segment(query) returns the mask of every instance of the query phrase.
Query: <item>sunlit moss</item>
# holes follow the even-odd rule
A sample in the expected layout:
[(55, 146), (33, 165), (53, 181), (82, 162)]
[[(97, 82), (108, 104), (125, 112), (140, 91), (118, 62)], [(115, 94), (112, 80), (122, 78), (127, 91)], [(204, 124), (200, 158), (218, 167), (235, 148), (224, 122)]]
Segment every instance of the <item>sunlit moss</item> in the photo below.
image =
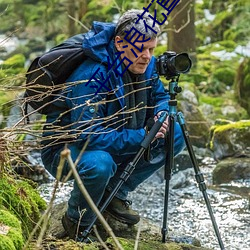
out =
[(7, 211), (3, 209), (0, 209), (0, 223), (2, 227), (7, 227), (6, 234), (7, 235), (0, 234), (0, 249), (8, 250), (17, 249), (21, 249), (23, 245), (24, 242), (22, 234), (21, 224), (19, 220), (14, 215)]
[(250, 140), (250, 133), (245, 133), (245, 131), (249, 130), (250, 132), (250, 120), (244, 120), (242, 121), (234, 122), (223, 125), (215, 125), (211, 127), (211, 133), (210, 131), (211, 137), (210, 144), (209, 146), (211, 150), (214, 150), (214, 145), (213, 143), (215, 139), (215, 136), (220, 142), (220, 143), (224, 144), (224, 143), (228, 145), (228, 147), (232, 147), (235, 145), (231, 145), (232, 143), (228, 140), (230, 139), (229, 136), (224, 136), (227, 135), (232, 131), (234, 131), (235, 135), (235, 138), (237, 138), (237, 141), (241, 141), (242, 143), (246, 142), (247, 144)]
[(41, 210), (45, 209), (46, 205), (45, 201), (41, 198), (36, 190), (30, 185), (26, 182), (21, 180), (16, 180), (4, 174), (0, 180), (0, 206), (3, 206), (16, 216), (21, 222), (23, 233), (26, 239), (31, 230), (33, 230), (35, 224), (39, 219), (41, 214)]

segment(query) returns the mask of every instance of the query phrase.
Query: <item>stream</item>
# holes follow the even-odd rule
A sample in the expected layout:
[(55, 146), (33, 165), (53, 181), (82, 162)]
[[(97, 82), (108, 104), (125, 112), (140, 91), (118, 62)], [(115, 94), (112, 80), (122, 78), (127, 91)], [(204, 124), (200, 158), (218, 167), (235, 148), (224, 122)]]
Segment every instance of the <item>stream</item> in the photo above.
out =
[[(212, 158), (207, 157), (202, 160), (200, 168), (203, 174), (207, 188), (207, 192), (219, 230), (223, 242), (226, 250), (250, 250), (250, 202), (249, 198), (250, 188), (250, 180), (244, 180), (234, 181), (228, 184), (212, 185), (212, 171), (216, 164)], [(168, 209), (168, 224), (169, 232), (180, 238), (190, 237), (198, 239), (203, 247), (207, 247), (216, 250), (220, 249), (213, 227), (202, 193), (197, 186), (193, 168), (189, 168), (174, 173), (170, 181), (170, 187)], [(138, 210), (141, 216), (146, 218), (159, 227), (159, 233), (162, 226), (162, 221), (164, 210), (165, 181), (162, 177), (162, 171), (159, 171), (151, 177), (137, 188), (136, 192), (131, 193), (129, 197), (133, 202), (132, 208)], [(57, 194), (55, 203), (59, 203), (68, 199), (72, 186), (72, 182), (68, 182), (61, 187)], [(39, 187), (42, 197), (47, 201), (49, 201), (54, 182), (43, 184)]]

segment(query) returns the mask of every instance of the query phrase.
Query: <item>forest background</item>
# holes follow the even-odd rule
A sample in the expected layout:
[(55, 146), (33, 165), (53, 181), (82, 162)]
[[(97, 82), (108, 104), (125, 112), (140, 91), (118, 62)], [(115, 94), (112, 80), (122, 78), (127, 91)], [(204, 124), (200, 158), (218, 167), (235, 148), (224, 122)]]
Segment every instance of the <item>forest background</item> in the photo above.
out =
[[(188, 75), (181, 75), (179, 85), (189, 89), (194, 93), (198, 101), (197, 105), (211, 125), (219, 118), (235, 121), (250, 119), (250, 104), (249, 100), (250, 92), (250, 2), (246, 0), (233, 1), (211, 0), (181, 0), (179, 5), (172, 11), (164, 25), (161, 26), (161, 32), (155, 53), (156, 57), (169, 50), (177, 52), (188, 52), (193, 61), (193, 66)], [(148, 6), (151, 1), (99, 0), (0, 0), (0, 130), (4, 135), (4, 139), (8, 141), (7, 145), (15, 149), (11, 151), (12, 163), (17, 160), (16, 154), (27, 155), (27, 150), (22, 145), (22, 141), (35, 131), (41, 132), (40, 120), (31, 127), (15, 127), (8, 124), (11, 112), (16, 105), (16, 100), (19, 99), (25, 88), (25, 74), (30, 63), (34, 58), (73, 35), (86, 32), (91, 28), (93, 20), (100, 21), (115, 22), (124, 11), (132, 8), (141, 9)], [(151, 16), (156, 7), (158, 20), (162, 20), (161, 12), (164, 12), (161, 6), (155, 1), (150, 10)], [(0, 153), (4, 151), (6, 144), (1, 145), (2, 138), (0, 136)], [(167, 85), (168, 81), (163, 78), (163, 82)], [(14, 124), (23, 118), (18, 117)], [(9, 185), (4, 184), (2, 191)], [(4, 159), (0, 155), (0, 162)]]
[[(250, 30), (249, 26), (250, 18), (250, 4), (248, 0), (232, 1), (191, 0), (187, 1), (181, 1), (168, 17), (167, 21), (162, 25), (158, 46), (155, 51), (155, 57), (169, 50), (177, 52), (188, 52), (194, 63), (189, 75), (181, 75), (180, 82), (188, 82), (191, 89), (195, 89), (200, 104), (204, 109), (212, 104), (212, 111), (206, 115), (208, 119), (223, 118), (235, 121), (249, 118), (250, 112), (250, 105), (248, 99), (250, 88), (250, 70), (249, 62), (250, 50), (249, 46)], [(0, 61), (1, 65), (0, 78), (0, 100), (2, 117), (1, 122), (1, 128), (6, 125), (5, 120), (10, 110), (11, 105), (1, 105), (15, 98), (23, 88), (16, 88), (24, 85), (25, 79), (25, 73), (30, 62), (38, 55), (73, 35), (86, 32), (90, 29), (94, 20), (100, 21), (115, 22), (124, 11), (133, 8), (141, 9), (148, 6), (148, 1), (104, 0), (100, 1), (94, 0), (89, 1), (83, 0), (45, 0), (41, 1), (23, 0), (0, 0), (1, 25), (0, 32), (4, 36), (0, 43)], [(157, 8), (157, 17), (161, 22), (164, 9), (156, 1), (151, 7), (151, 11)], [(5, 45), (16, 39), (20, 40), (18, 44), (13, 50), (8, 50)], [(234, 107), (233, 110), (223, 113), (221, 108), (229, 105)]]

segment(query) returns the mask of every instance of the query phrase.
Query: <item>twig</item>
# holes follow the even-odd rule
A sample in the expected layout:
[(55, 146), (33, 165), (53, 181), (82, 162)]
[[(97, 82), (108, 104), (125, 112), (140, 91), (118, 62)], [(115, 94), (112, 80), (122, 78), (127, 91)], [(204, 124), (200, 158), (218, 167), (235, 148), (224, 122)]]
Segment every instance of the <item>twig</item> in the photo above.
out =
[(80, 190), (84, 196), (90, 207), (95, 213), (107, 232), (113, 239), (115, 244), (118, 248), (120, 250), (124, 250), (122, 246), (120, 244), (118, 240), (114, 234), (111, 228), (106, 221), (96, 206), (85, 187), (76, 169), (73, 161), (71, 157), (71, 154), (69, 149), (64, 149), (61, 153), (61, 157), (67, 159), (70, 167), (73, 173), (74, 178), (77, 183)]
[(89, 28), (86, 26), (81, 22), (72, 16), (68, 14), (68, 17), (73, 20), (77, 23), (81, 25), (79, 26), (81, 26), (88, 31), (89, 31)]
[(139, 238), (141, 230), (141, 223), (142, 225), (141, 219), (139, 222), (138, 229), (135, 241), (134, 250), (137, 250), (138, 248), (139, 242)]
[(107, 246), (100, 236), (96, 227), (96, 225), (94, 225), (93, 228), (95, 234), (101, 244), (104, 248), (104, 249), (109, 250), (108, 246)]
[(31, 233), (23, 249), (24, 250), (28, 248), (30, 242), (38, 229), (42, 223), (43, 222), (42, 228), (37, 241), (37, 247), (40, 247), (42, 242), (43, 237), (45, 233), (49, 219), (51, 215), (51, 212), (54, 200), (55, 200), (55, 196), (59, 183), (59, 181), (61, 177), (63, 167), (66, 159), (62, 157), (61, 156), (60, 161), (57, 170), (56, 180), (52, 195), (48, 206), (46, 210), (40, 219)]

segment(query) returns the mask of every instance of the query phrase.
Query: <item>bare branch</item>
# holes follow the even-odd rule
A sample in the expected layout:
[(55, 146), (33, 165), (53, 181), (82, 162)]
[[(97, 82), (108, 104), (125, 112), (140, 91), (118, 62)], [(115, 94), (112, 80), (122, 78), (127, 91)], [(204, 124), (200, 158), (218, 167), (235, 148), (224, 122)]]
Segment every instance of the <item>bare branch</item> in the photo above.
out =
[(71, 156), (70, 150), (68, 149), (66, 149), (61, 152), (61, 157), (67, 159), (68, 162), (71, 169), (73, 173), (74, 178), (77, 183), (80, 190), (84, 196), (84, 197), (93, 211), (94, 211), (100, 221), (104, 227), (105, 229), (113, 239), (118, 249), (123, 250), (123, 248), (120, 244), (113, 232), (111, 228), (106, 221), (98, 209), (90, 196), (87, 191), (83, 183), (80, 178), (79, 174), (78, 174), (72, 159)]

